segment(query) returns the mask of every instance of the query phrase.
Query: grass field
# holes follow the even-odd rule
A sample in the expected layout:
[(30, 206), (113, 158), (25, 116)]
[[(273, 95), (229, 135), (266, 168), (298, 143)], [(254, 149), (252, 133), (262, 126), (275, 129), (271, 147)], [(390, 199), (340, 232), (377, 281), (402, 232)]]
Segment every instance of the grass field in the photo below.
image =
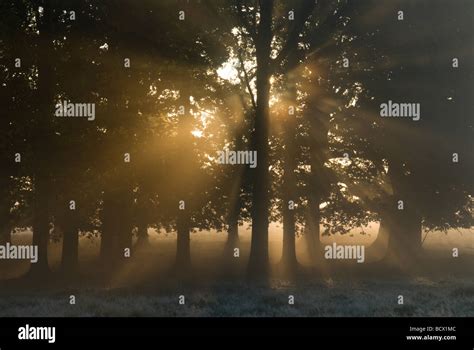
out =
[[(400, 271), (386, 267), (379, 263), (359, 264), (331, 263), (323, 267), (309, 267), (299, 239), (297, 247), (301, 267), (298, 275), (290, 279), (279, 276), (277, 266), (281, 244), (278, 238), (270, 242), (271, 259), (274, 270), (270, 279), (263, 284), (248, 284), (245, 280), (245, 270), (249, 249), (249, 241), (245, 237), (240, 241), (241, 257), (223, 265), (222, 258), (225, 236), (203, 236), (192, 240), (193, 272), (185, 279), (174, 275), (171, 269), (175, 252), (175, 241), (173, 235), (152, 240), (150, 247), (136, 252), (126, 263), (106, 278), (98, 272), (100, 268), (97, 258), (99, 242), (81, 238), (81, 275), (71, 280), (64, 280), (56, 273), (50, 280), (38, 282), (18, 277), (28, 270), (28, 262), (1, 264), (2, 276), (0, 292), (0, 316), (146, 316), (396, 316), (474, 316), (474, 256), (464, 252), (459, 259), (450, 259), (449, 251), (441, 245), (427, 251), (423, 264), (415, 271)], [(51, 245), (50, 264), (55, 271), (59, 263), (60, 243)], [(185, 305), (179, 305), (179, 295), (185, 296)], [(75, 295), (75, 305), (70, 304), (70, 295)], [(294, 296), (294, 304), (289, 304), (289, 296)], [(399, 304), (399, 296), (403, 296), (403, 304)]]

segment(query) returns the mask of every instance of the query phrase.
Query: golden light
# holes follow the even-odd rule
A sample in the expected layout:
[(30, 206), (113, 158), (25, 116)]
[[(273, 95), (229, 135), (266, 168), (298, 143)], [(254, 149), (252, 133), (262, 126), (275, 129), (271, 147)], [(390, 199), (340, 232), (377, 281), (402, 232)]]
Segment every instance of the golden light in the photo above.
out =
[(203, 131), (199, 130), (195, 130), (191, 131), (191, 133), (194, 137), (201, 138), (203, 137)]

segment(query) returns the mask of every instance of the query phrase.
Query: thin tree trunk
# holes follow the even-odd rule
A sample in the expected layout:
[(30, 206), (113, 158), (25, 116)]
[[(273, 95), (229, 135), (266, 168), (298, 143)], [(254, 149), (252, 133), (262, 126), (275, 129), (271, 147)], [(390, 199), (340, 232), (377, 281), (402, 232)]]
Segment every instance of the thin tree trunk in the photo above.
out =
[[(11, 234), (12, 228), (10, 222), (10, 197), (9, 192), (11, 188), (11, 182), (7, 173), (2, 171), (0, 174), (0, 196), (1, 194), (0, 203), (0, 245), (4, 245), (7, 243), (11, 243)], [(8, 164), (6, 159), (1, 159), (7, 164)]]
[(238, 220), (240, 209), (240, 200), (235, 200), (229, 214), (228, 221), (228, 235), (226, 245), (226, 252), (232, 252), (235, 247), (236, 249), (239, 243), (238, 226)]
[(257, 101), (255, 122), (254, 139), (255, 148), (258, 158), (258, 164), (255, 170), (253, 183), (252, 228), (251, 248), (247, 274), (250, 279), (267, 277), (269, 270), (268, 235), (269, 213), (268, 154), (268, 133), (270, 78), (270, 47), (272, 36), (271, 27), (272, 17), (273, 1), (269, 0), (260, 2), (260, 20), (256, 45), (257, 71), (257, 80), (256, 84), (257, 92)]
[[(119, 261), (126, 261), (130, 257), (132, 253), (133, 237), (133, 226), (131, 214), (131, 208), (132, 202), (131, 193), (128, 192), (128, 188), (124, 189), (125, 192), (121, 192), (121, 201), (122, 205), (119, 210), (119, 218), (120, 218), (118, 227), (119, 239), (119, 244), (118, 249), (116, 253)], [(128, 253), (126, 256), (126, 250)]]
[(35, 188), (33, 210), (33, 245), (38, 246), (38, 261), (31, 265), (29, 274), (35, 278), (44, 278), (50, 270), (48, 263), (49, 223), (49, 205), (48, 197), (50, 193), (51, 184), (48, 163), (52, 158), (51, 151), (48, 147), (52, 139), (52, 127), (51, 123), (54, 107), (54, 74), (52, 57), (54, 57), (53, 38), (53, 7), (49, 6), (45, 3), (43, 14), (43, 18), (39, 27), (40, 34), (39, 39), (42, 49), (41, 53), (37, 56), (38, 64), (38, 81), (37, 98), (38, 108), (35, 123), (36, 121), (37, 130), (34, 141), (35, 161), (35, 165), (34, 184)]
[[(149, 246), (148, 225), (150, 217), (149, 216), (149, 209), (147, 205), (146, 197), (151, 190), (148, 185), (148, 179), (144, 176), (139, 177), (139, 189), (136, 206), (135, 213), (136, 220), (137, 224), (137, 240), (136, 245), (140, 247), (145, 247)], [(142, 167), (146, 167), (143, 164)]]
[(148, 246), (150, 242), (149, 241), (148, 229), (148, 225), (143, 223), (139, 223), (139, 224), (137, 227), (137, 242), (136, 244), (141, 247)]
[[(299, 198), (296, 196), (297, 190), (295, 171), (297, 166), (296, 161), (297, 154), (296, 147), (296, 132), (297, 100), (296, 81), (295, 72), (288, 73), (288, 86), (287, 99), (292, 102), (287, 105), (285, 128), (283, 132), (284, 147), (283, 154), (283, 187), (282, 185), (283, 199), (282, 213), (283, 221), (283, 242), (281, 264), (285, 273), (294, 274), (298, 265), (295, 246), (296, 232), (295, 205)], [(292, 47), (288, 61), (291, 66), (296, 59), (296, 47)], [(290, 105), (293, 108), (290, 114)]]
[(308, 211), (306, 216), (307, 226), (305, 231), (307, 247), (309, 256), (313, 264), (320, 262), (322, 258), (322, 250), (320, 236), (320, 228), (321, 214), (320, 205), (324, 198), (328, 195), (330, 186), (330, 180), (328, 177), (327, 170), (324, 165), (328, 158), (329, 149), (328, 138), (329, 125), (326, 119), (326, 115), (318, 109), (318, 96), (314, 96), (308, 103), (306, 110), (306, 117), (310, 122), (309, 144), (310, 150), (310, 163), (311, 171), (309, 176), (308, 185), (309, 192), (308, 201)]
[(100, 255), (101, 264), (106, 270), (110, 270), (115, 264), (117, 260), (116, 253), (118, 249), (118, 234), (116, 204), (115, 194), (108, 190), (106, 190), (104, 194), (102, 216), (101, 240)]
[(37, 173), (35, 180), (34, 209), (33, 228), (33, 245), (38, 247), (38, 258), (37, 262), (31, 264), (30, 273), (34, 278), (44, 278), (50, 271), (48, 263), (49, 224), (49, 214), (47, 197), (49, 193), (47, 189), (47, 181), (43, 174)]
[[(242, 177), (246, 170), (244, 165), (236, 165), (236, 169), (233, 173), (233, 177), (232, 186), (229, 197), (228, 230), (228, 234), (224, 252), (224, 258), (233, 258), (233, 252), (235, 248), (238, 248), (239, 243), (238, 224), (241, 207), (241, 202), (240, 195), (242, 183)], [(242, 131), (242, 127), (237, 127), (236, 130), (237, 135), (235, 144), (236, 150), (240, 150), (243, 146)]]

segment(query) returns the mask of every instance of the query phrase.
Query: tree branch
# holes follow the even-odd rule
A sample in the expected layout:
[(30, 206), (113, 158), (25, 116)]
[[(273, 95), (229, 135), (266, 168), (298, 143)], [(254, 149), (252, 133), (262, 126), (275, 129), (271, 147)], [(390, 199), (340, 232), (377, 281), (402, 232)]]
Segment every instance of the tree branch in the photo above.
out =
[(255, 43), (257, 39), (257, 36), (256, 25), (250, 23), (247, 19), (244, 12), (243, 11), (243, 5), (241, 0), (237, 0), (237, 13), (242, 27), (246, 29), (253, 40), (254, 40)]
[(285, 44), (282, 49), (278, 55), (273, 61), (273, 67), (278, 67), (287, 56), (291, 50), (297, 43), (299, 36), (303, 29), (304, 25), (309, 17), (312, 13), (315, 7), (315, 0), (303, 0), (299, 8), (295, 14), (295, 18), (293, 26), (290, 28), (287, 40)]
[(251, 88), (250, 81), (247, 71), (246, 71), (242, 57), (241, 51), (239, 49), (237, 53), (241, 69), (242, 70), (244, 74), (244, 78), (247, 89), (250, 96), (253, 108), (254, 108), (255, 111), (257, 107), (255, 97), (253, 92)]

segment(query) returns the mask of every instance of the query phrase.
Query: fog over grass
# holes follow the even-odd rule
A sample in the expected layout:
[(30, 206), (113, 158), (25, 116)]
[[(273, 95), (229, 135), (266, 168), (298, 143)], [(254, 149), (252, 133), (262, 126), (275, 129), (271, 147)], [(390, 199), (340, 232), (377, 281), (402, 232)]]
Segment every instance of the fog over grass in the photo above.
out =
[[(151, 246), (145, 249), (136, 250), (128, 262), (115, 272), (114, 276), (105, 281), (97, 273), (100, 240), (81, 237), (81, 279), (68, 283), (57, 281), (29, 288), (28, 281), (6, 279), (18, 277), (28, 270), (29, 262), (8, 262), (10, 268), (0, 268), (3, 285), (0, 295), (0, 316), (52, 317), (71, 316), (307, 316), (469, 316), (474, 313), (474, 279), (471, 272), (474, 260), (472, 253), (472, 232), (429, 233), (425, 241), (426, 266), (410, 274), (393, 273), (377, 263), (371, 264), (328, 263), (324, 268), (309, 267), (309, 260), (305, 254), (304, 235), (297, 239), (297, 251), (302, 270), (296, 279), (288, 280), (274, 272), (266, 285), (248, 285), (245, 281), (245, 269), (249, 251), (249, 235), (245, 228), (241, 228), (240, 241), (241, 256), (228, 265), (223, 265), (222, 255), (226, 234), (213, 232), (197, 232), (192, 235), (192, 255), (195, 279), (185, 282), (169, 272), (175, 255), (175, 234), (150, 232)], [(325, 243), (335, 241), (341, 244), (362, 243), (368, 246), (375, 240), (377, 225), (373, 225), (364, 236), (357, 231), (341, 236), (322, 238)], [(270, 239), (270, 256), (274, 271), (281, 256), (281, 227), (273, 224)], [(50, 265), (56, 270), (60, 264), (61, 241), (50, 245)], [(30, 239), (30, 232), (13, 235), (13, 242), (27, 244)], [(461, 255), (457, 260), (450, 257), (452, 244), (460, 248)], [(185, 295), (185, 305), (178, 305), (179, 295)], [(70, 294), (76, 297), (76, 305), (69, 305)], [(294, 306), (288, 303), (290, 294), (295, 298)], [(403, 305), (397, 304), (400, 294), (404, 299)]]

